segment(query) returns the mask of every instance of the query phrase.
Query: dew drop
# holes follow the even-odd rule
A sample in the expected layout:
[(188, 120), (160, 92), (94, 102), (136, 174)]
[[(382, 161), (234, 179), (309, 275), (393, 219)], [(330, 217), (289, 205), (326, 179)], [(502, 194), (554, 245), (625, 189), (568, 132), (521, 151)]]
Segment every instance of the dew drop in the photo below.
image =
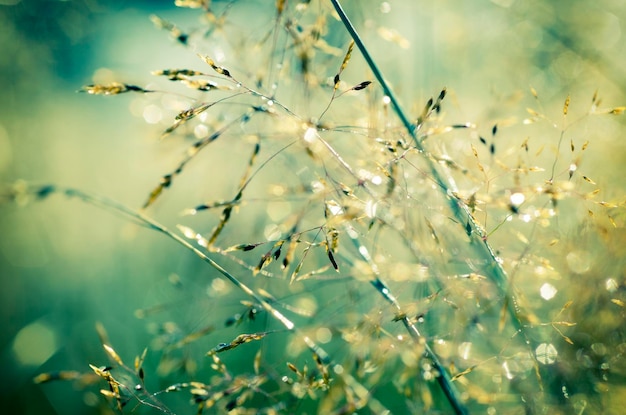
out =
[(353, 227), (350, 227), (346, 229), (347, 233), (350, 238), (355, 239), (359, 237), (359, 235)]
[(199, 139), (208, 135), (209, 130), (207, 126), (203, 124), (198, 124), (194, 129), (194, 133), (195, 137)]
[(388, 96), (384, 96), (383, 99), (383, 104), (385, 105), (389, 105), (391, 101), (390, 97)]
[(305, 132), (304, 136), (304, 140), (309, 143), (313, 143), (316, 140), (317, 136), (317, 131), (315, 128), (311, 127), (309, 127)]
[(458, 348), (458, 352), (461, 358), (465, 360), (469, 358), (472, 346), (472, 342), (464, 342), (460, 344)]
[(557, 349), (551, 344), (546, 343), (542, 343), (535, 349), (535, 354), (538, 362), (547, 365), (555, 363), (556, 359), (558, 355)]
[(429, 364), (431, 363), (425, 363), (422, 365), (423, 375), (423, 379), (427, 381), (431, 380), (434, 377), (432, 371), (432, 366)]
[(511, 194), (510, 198), (510, 202), (513, 206), (517, 207), (521, 205), (525, 200), (525, 197), (523, 193), (516, 192), (516, 193)]
[(380, 6), (380, 12), (386, 14), (390, 12), (391, 10), (391, 6), (389, 2), (382, 2)]
[(210, 296), (213, 297), (218, 297), (223, 295), (229, 292), (231, 287), (227, 285), (224, 280), (219, 278), (214, 278), (216, 279), (213, 279), (210, 285)]
[(366, 202), (365, 209), (364, 208), (366, 215), (370, 218), (374, 218), (376, 217), (377, 207), (377, 203), (370, 199)]
[(514, 378), (514, 375), (509, 366), (511, 366), (510, 365), (509, 361), (505, 361), (502, 365), (504, 372), (506, 378), (510, 380)]
[(607, 291), (611, 292), (615, 292), (618, 288), (619, 286), (616, 280), (612, 278), (610, 278), (606, 280), (605, 285)]
[(332, 333), (329, 329), (325, 327), (321, 327), (316, 330), (316, 338), (319, 343), (325, 344), (331, 341), (332, 339)]
[(179, 229), (183, 234), (186, 238), (191, 239), (195, 238), (196, 234), (197, 233), (190, 228), (180, 225), (178, 227)]
[(311, 186), (313, 193), (319, 193), (324, 191), (325, 189), (325, 187), (323, 183), (319, 181), (316, 180), (311, 183)]
[(540, 294), (543, 299), (548, 300), (553, 299), (556, 294), (558, 291), (554, 286), (548, 283), (544, 283), (541, 287), (540, 290)]
[(225, 58), (225, 54), (223, 50), (219, 48), (215, 51), (215, 60), (218, 62), (223, 62)]
[(340, 215), (344, 213), (344, 211), (342, 207), (337, 202), (333, 201), (328, 201), (326, 205), (330, 213), (336, 216), (336, 215)]
[(275, 196), (280, 196), (278, 197), (285, 195), (287, 188), (284, 186), (279, 184), (275, 184), (270, 187), (270, 193)]
[(591, 264), (590, 254), (587, 252), (578, 250), (580, 251), (573, 251), (567, 254), (566, 259), (568, 266), (573, 273), (582, 274), (590, 270)]
[(441, 357), (445, 359), (447, 359), (450, 355), (454, 353), (453, 346), (450, 342), (447, 342), (443, 339), (437, 339), (434, 344), (433, 346), (437, 354)]

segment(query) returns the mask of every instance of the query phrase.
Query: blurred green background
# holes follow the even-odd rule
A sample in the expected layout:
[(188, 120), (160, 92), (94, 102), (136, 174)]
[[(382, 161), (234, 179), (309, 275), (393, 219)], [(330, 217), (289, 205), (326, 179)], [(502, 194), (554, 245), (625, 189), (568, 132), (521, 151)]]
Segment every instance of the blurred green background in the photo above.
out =
[[(175, 163), (181, 149), (157, 139), (171, 118), (152, 124), (137, 109), (137, 96), (96, 97), (75, 93), (82, 85), (112, 78), (145, 87), (153, 82), (152, 69), (199, 66), (194, 50), (182, 48), (150, 22), (149, 15), (154, 13), (184, 26), (199, 26), (195, 11), (176, 9), (170, 1), (81, 1), (0, 0), (0, 179), (7, 187), (17, 180), (67, 185), (107, 196), (134, 207), (140, 206), (160, 176)], [(205, 293), (214, 275), (188, 253), (157, 234), (136, 227), (110, 213), (75, 200), (53, 197), (43, 203), (0, 205), (0, 368), (0, 403), (5, 413), (85, 413), (96, 395), (76, 391), (68, 384), (33, 385), (32, 378), (39, 373), (63, 369), (88, 370), (87, 363), (100, 364), (106, 360), (94, 327), (97, 320), (106, 327), (118, 353), (130, 360), (154, 339), (154, 331), (134, 315), (135, 309), (168, 303), (164, 319), (170, 318), (189, 333), (240, 309), (216, 310), (216, 302)], [(510, 0), (475, 1), (367, 1), (345, 3), (381, 68), (411, 113), (418, 113), (427, 98), (445, 86), (452, 92), (447, 104), (451, 122), (477, 122), (487, 131), (494, 122), (513, 116), (519, 119), (527, 116), (525, 108), (534, 104), (529, 88), (537, 90), (544, 109), (557, 119), (566, 96), (571, 93), (571, 113), (584, 115), (597, 89), (606, 107), (626, 105), (626, 41), (626, 2), (615, 0), (554, 2)], [(605, 200), (624, 200), (626, 149), (624, 117), (615, 116), (581, 129), (579, 138), (592, 141), (583, 167), (603, 189)], [(624, 292), (624, 237), (613, 237), (614, 252), (607, 254), (619, 292)], [(262, 10), (260, 2), (238, 1), (232, 9), (234, 14)], [(254, 26), (271, 28), (274, 9), (267, 6), (267, 16), (254, 16)], [(623, 345), (623, 322), (613, 329), (621, 332), (611, 342)], [(584, 276), (593, 288), (607, 279)], [(165, 206), (156, 212), (166, 218), (170, 209)], [(583, 218), (573, 219), (572, 234)], [(624, 215), (616, 217), (623, 233)], [(620, 310), (610, 318), (624, 318)]]

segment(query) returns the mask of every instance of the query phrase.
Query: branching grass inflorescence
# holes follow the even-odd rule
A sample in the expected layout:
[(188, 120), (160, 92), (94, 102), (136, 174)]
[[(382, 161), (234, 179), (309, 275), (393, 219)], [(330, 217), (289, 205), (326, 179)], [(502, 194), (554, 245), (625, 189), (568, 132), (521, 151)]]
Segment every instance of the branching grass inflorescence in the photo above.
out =
[[(208, 264), (212, 271), (237, 289), (235, 293), (215, 282), (209, 288), (215, 318), (186, 332), (173, 323), (162, 323), (155, 342), (136, 356), (133, 366), (126, 365), (101, 326), (98, 330), (110, 366), (90, 365), (92, 372), (107, 386), (99, 392), (120, 414), (144, 407), (168, 414), (189, 412), (189, 407), (175, 408), (168, 395), (184, 392), (199, 413), (213, 408), (240, 413), (454, 412), (460, 414), (484, 410), (541, 413), (551, 407), (579, 409), (568, 397), (576, 382), (566, 367), (555, 364), (559, 342), (573, 346), (573, 298), (546, 311), (528, 296), (529, 276), (538, 277), (554, 269), (548, 256), (539, 252), (560, 242), (544, 235), (557, 226), (562, 203), (592, 204), (616, 228), (624, 226), (624, 201), (594, 201), (599, 192), (593, 179), (577, 172), (589, 142), (580, 144), (567, 134), (570, 128), (590, 116), (623, 113), (624, 107), (599, 110), (600, 99), (594, 95), (589, 113), (571, 122), (570, 97), (565, 98), (561, 122), (552, 122), (542, 110), (528, 109), (529, 116), (516, 127), (544, 123), (559, 133), (555, 151), (544, 168), (532, 163), (542, 157), (542, 147), (530, 153), (534, 140), (526, 136), (508, 147), (495, 141), (514, 123), (496, 122), (484, 134), (474, 122), (447, 123), (443, 111), (449, 91), (444, 87), (411, 118), (402, 106), (338, 0), (327, 2), (276, 3), (270, 31), (259, 37), (238, 39), (228, 26), (238, 4), (230, 4), (217, 16), (210, 1), (176, 1), (176, 5), (198, 9), (210, 24), (206, 38), (218, 32), (232, 43), (244, 42), (238, 57), (203, 54), (204, 38), (154, 15), (151, 20), (184, 47), (192, 47), (204, 69), (159, 69), (152, 73), (185, 90), (181, 93), (120, 83), (86, 85), (80, 90), (95, 95), (141, 94), (177, 96), (185, 106), (162, 132), (161, 140), (180, 140), (183, 153), (173, 168), (166, 169), (139, 209), (88, 192), (54, 184), (17, 184), (5, 198), (22, 201), (60, 194), (104, 208), (170, 239)], [(159, 206), (181, 182), (192, 183), (197, 192), (184, 198), (172, 227), (159, 218)], [(153, 353), (160, 361), (157, 373), (167, 382), (177, 366), (183, 379), (165, 386), (148, 385), (145, 361)], [(37, 376), (37, 383), (88, 376), (70, 371)], [(165, 303), (137, 310), (136, 317), (147, 320), (169, 308)], [(349, 36), (328, 34), (335, 12)], [(361, 78), (354, 79), (348, 68), (358, 65), (356, 48), (364, 60)], [(206, 166), (202, 162), (212, 150), (228, 161)], [(547, 298), (554, 286), (543, 284), (540, 296)], [(203, 358), (211, 370), (192, 371)], [(451, 135), (462, 148), (445, 145)], [(531, 88), (530, 95), (540, 104), (537, 91)], [(613, 304), (624, 307), (623, 299), (613, 298)], [(570, 139), (569, 153), (561, 147)]]

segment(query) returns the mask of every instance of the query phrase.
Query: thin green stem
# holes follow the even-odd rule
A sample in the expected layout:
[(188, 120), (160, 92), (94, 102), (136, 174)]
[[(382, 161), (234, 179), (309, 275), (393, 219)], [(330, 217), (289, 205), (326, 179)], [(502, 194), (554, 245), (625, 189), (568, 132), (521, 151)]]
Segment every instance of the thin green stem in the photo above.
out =
[[(457, 195), (457, 189), (452, 185), (450, 180), (445, 180), (432, 159), (427, 156), (423, 158), (428, 166), (429, 173), (445, 197), (456, 221), (465, 228), (475, 250), (479, 256), (483, 258), (490, 264), (489, 274), (492, 280), (507, 301), (509, 313), (517, 330), (523, 333), (526, 338), (521, 312), (513, 306), (518, 303), (510, 291), (507, 275), (502, 266), (501, 261), (497, 256), (487, 240), (487, 235), (477, 222), (466, 204)], [(380, 83), (385, 93), (390, 99), (395, 112), (411, 136), (417, 150), (424, 154), (426, 153), (421, 143), (417, 137), (416, 128), (408, 119), (374, 61), (367, 50), (361, 38), (343, 10), (338, 0), (331, 0), (344, 25), (353, 38), (355, 42), (375, 76)]]
[(467, 414), (468, 410), (463, 404), (449, 374), (441, 363), (437, 355), (427, 342), (413, 322), (409, 318), (402, 310), (400, 304), (391, 291), (381, 278), (378, 268), (365, 246), (360, 243), (356, 230), (346, 225), (346, 232), (359, 254), (368, 264), (373, 273), (373, 277), (370, 281), (371, 285), (393, 306), (396, 310), (400, 319), (412, 338), (424, 347), (425, 354), (430, 360), (438, 374), (437, 380), (444, 393), (448, 399), (456, 414)]
[[(117, 201), (107, 198), (96, 196), (74, 188), (66, 188), (50, 185), (30, 186), (24, 191), (40, 199), (46, 197), (53, 193), (59, 193), (69, 197), (75, 197), (87, 203), (107, 209), (132, 219), (135, 223), (143, 225), (168, 237), (192, 252), (202, 260), (207, 263), (229, 281), (263, 307), (264, 310), (288, 330), (297, 334), (311, 352), (317, 355), (322, 363), (326, 365), (334, 366), (335, 364), (329, 354), (310, 337), (299, 330), (294, 323), (273, 306), (265, 299), (203, 252), (179, 235), (173, 232), (140, 210), (135, 210)], [(360, 398), (366, 402), (375, 413), (386, 413), (390, 412), (378, 400), (374, 399), (368, 390), (356, 379), (346, 372), (340, 375), (347, 386)]]
[(331, 0), (331, 1), (344, 25), (350, 34), (355, 43), (361, 52), (368, 65), (376, 78), (381, 85), (386, 96), (388, 96), (393, 107), (396, 113), (407, 130), (408, 130), (412, 137), (416, 148), (421, 151), (422, 147), (415, 135), (415, 127), (409, 120), (404, 113), (395, 95), (383, 77), (381, 72), (375, 63), (354, 27), (347, 16), (338, 0)]

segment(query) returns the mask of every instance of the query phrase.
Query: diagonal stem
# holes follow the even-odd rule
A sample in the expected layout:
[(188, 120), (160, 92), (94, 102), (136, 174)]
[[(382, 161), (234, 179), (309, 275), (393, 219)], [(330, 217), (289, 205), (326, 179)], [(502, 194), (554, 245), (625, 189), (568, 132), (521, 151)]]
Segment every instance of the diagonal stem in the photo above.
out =
[(436, 378), (439, 384), (456, 414), (460, 415), (467, 414), (468, 410), (461, 401), (458, 391), (452, 382), (450, 375), (441, 363), (437, 355), (424, 338), (416, 326), (402, 310), (400, 304), (389, 288), (381, 278), (380, 273), (377, 266), (366, 247), (359, 242), (357, 231), (346, 225), (346, 232), (360, 255), (368, 264), (373, 273), (370, 283), (396, 310), (402, 322), (411, 336), (413, 340), (424, 346), (425, 355), (429, 358), (438, 375)]
[(347, 16), (338, 0), (331, 0), (331, 1), (344, 25), (362, 54), (368, 65), (376, 78), (382, 87), (385, 95), (389, 97), (391, 103), (394, 110), (401, 120), (402, 123), (412, 137), (415, 145), (418, 150), (423, 151), (423, 147), (416, 137), (415, 131), (415, 127), (409, 120), (404, 113), (395, 95), (383, 77), (378, 67), (372, 58), (359, 35)]
[[(507, 304), (508, 310), (516, 329), (526, 337), (524, 323), (527, 319), (524, 312), (519, 308), (519, 303), (510, 289), (507, 275), (502, 266), (501, 260), (497, 256), (487, 240), (487, 235), (476, 221), (466, 204), (456, 196), (457, 190), (439, 171), (431, 158), (426, 155), (425, 159), (431, 176), (443, 194), (457, 222), (464, 227), (477, 255), (485, 260), (489, 265), (488, 273), (491, 279), (504, 297)], [(422, 153), (427, 154), (417, 136), (416, 128), (408, 119), (381, 73), (349, 19), (343, 10), (338, 0), (331, 1), (342, 21), (353, 38), (357, 46), (363, 55), (370, 68), (381, 85), (385, 94), (389, 97), (395, 112), (412, 138), (416, 149)]]
[[(503, 297), (509, 314), (515, 328), (522, 336), (527, 345), (535, 344), (526, 332), (528, 316), (521, 308), (517, 299), (510, 287), (507, 274), (503, 268), (501, 260), (497, 256), (487, 240), (487, 235), (476, 221), (467, 205), (456, 196), (457, 190), (452, 180), (446, 180), (440, 172), (433, 161), (427, 154), (417, 135), (417, 128), (407, 117), (390, 87), (383, 77), (381, 72), (369, 53), (357, 31), (342, 8), (339, 0), (330, 0), (344, 25), (362, 54), (372, 72), (380, 84), (385, 94), (389, 99), (396, 114), (411, 137), (416, 149), (423, 154), (431, 176), (443, 194), (457, 222), (464, 227), (476, 254), (485, 260), (488, 265), (486, 272)], [(443, 389), (453, 406), (455, 398), (453, 391)]]
[[(263, 307), (265, 311), (281, 324), (285, 329), (298, 335), (310, 351), (319, 357), (320, 361), (325, 365), (334, 366), (335, 363), (329, 354), (310, 337), (304, 333), (288, 318), (251, 288), (185, 239), (140, 210), (135, 210), (119, 202), (108, 198), (96, 196), (78, 189), (61, 187), (52, 185), (30, 186), (26, 192), (40, 199), (55, 193), (63, 194), (67, 197), (75, 197), (86, 203), (101, 207), (131, 219), (136, 223), (162, 234), (192, 252), (203, 261), (208, 264), (239, 289), (252, 298)], [(340, 375), (345, 383), (360, 400), (367, 403), (374, 413), (389, 413), (388, 409), (380, 402), (374, 398), (366, 387), (347, 372)]]

